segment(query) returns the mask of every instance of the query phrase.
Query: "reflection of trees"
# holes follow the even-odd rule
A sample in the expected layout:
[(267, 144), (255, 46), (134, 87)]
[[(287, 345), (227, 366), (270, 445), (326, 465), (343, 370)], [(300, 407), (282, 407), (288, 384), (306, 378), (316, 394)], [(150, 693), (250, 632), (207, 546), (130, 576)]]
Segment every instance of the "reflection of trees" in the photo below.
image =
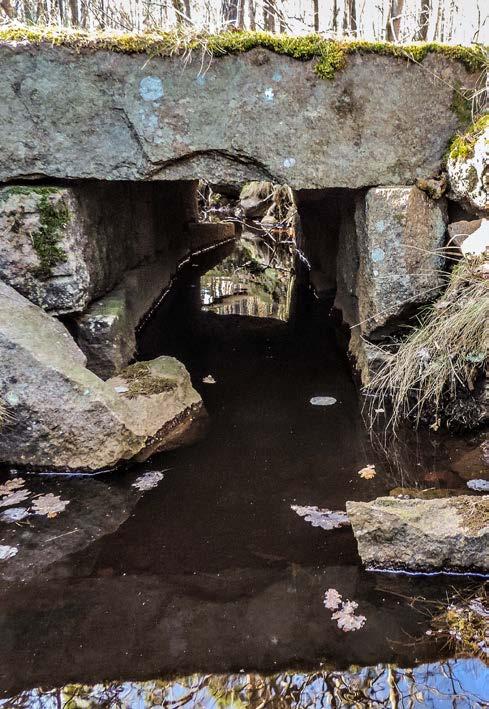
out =
[(76, 709), (102, 707), (109, 709), (132, 709), (136, 707), (162, 707), (170, 709), (190, 708), (215, 709), (261, 709), (318, 708), (344, 709), (351, 707), (364, 709), (402, 709), (455, 707), (481, 708), (487, 705), (489, 695), (481, 696), (488, 684), (483, 678), (487, 669), (480, 660), (466, 659), (427, 664), (411, 669), (401, 669), (389, 664), (362, 668), (352, 668), (348, 671), (286, 672), (270, 675), (243, 673), (231, 675), (193, 675), (177, 679), (140, 682), (114, 682), (89, 686), (75, 684), (52, 690), (34, 689), (0, 701), (0, 706), (15, 709)]

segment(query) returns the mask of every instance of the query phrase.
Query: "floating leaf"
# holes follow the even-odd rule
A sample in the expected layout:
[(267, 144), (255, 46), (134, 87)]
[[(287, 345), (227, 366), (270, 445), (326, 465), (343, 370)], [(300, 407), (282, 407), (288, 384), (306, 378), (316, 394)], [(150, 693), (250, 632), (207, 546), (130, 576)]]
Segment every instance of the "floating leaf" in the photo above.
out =
[(476, 479), (474, 480), (470, 480), (466, 482), (467, 487), (475, 491), (482, 492), (489, 492), (489, 481), (481, 479)]
[(326, 530), (330, 530), (344, 526), (348, 526), (350, 523), (346, 512), (342, 511), (334, 511), (327, 509), (322, 509), (315, 506), (304, 506), (292, 505), (291, 508), (297, 514), (302, 517), (314, 527), (320, 527)]
[(149, 490), (155, 488), (158, 484), (164, 477), (163, 472), (150, 471), (145, 473), (136, 479), (136, 481), (131, 485), (141, 491)]
[(341, 605), (342, 597), (335, 588), (329, 588), (325, 593), (323, 602), (325, 607), (330, 610), (335, 610)]
[(212, 375), (207, 375), (202, 379), (203, 383), (210, 384), (215, 384), (216, 382), (216, 381)]
[(32, 506), (32, 512), (41, 515), (45, 515), (50, 518), (56, 517), (60, 512), (64, 511), (69, 502), (61, 500), (59, 496), (50, 493), (48, 494), (42, 495), (35, 499)]
[(346, 608), (347, 603), (343, 604), (341, 608), (332, 615), (332, 619), (337, 621), (338, 628), (345, 632), (349, 632), (358, 630), (362, 628), (366, 621), (366, 617), (361, 615), (356, 615), (350, 612)]
[(16, 507), (14, 508), (10, 508), (0, 514), (0, 520), (3, 522), (11, 523), (19, 521), (27, 517), (29, 513), (27, 509), (23, 507)]
[(334, 397), (326, 396), (315, 396), (310, 399), (310, 403), (315, 406), (329, 406), (334, 404), (338, 401)]
[(24, 486), (25, 480), (21, 478), (12, 478), (14, 479), (7, 480), (4, 484), (0, 485), (0, 495), (5, 495), (9, 494), (13, 491)]
[(0, 501), (0, 507), (4, 507), (17, 504), (27, 499), (31, 494), (29, 490), (18, 490), (10, 493)]
[(16, 555), (19, 551), (17, 547), (6, 545), (0, 545), (0, 560), (6, 560), (11, 558)]
[(371, 479), (375, 477), (377, 473), (376, 474), (375, 466), (369, 464), (357, 472), (359, 476), (364, 479)]

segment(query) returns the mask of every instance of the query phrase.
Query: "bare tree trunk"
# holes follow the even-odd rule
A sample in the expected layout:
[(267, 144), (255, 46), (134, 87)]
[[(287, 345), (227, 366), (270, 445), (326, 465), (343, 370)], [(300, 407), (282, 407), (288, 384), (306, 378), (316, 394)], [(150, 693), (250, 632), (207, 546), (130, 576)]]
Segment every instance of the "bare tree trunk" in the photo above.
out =
[(64, 24), (64, 15), (65, 17), (64, 9), (63, 0), (57, 0), (58, 10), (59, 14), (59, 18), (60, 24)]
[(333, 0), (332, 15), (332, 31), (336, 34), (338, 30), (338, 19), (339, 9), (337, 0)]
[(239, 0), (222, 0), (221, 11), (223, 23), (227, 26), (232, 26), (236, 27), (238, 19), (238, 6)]
[(275, 0), (264, 0), (263, 14), (264, 28), (266, 31), (275, 32)]
[(390, 6), (387, 20), (386, 33), (387, 41), (395, 42), (400, 40), (400, 34), (401, 20), (404, 4), (404, 0), (390, 0)]
[(356, 17), (356, 0), (345, 0), (344, 12), (343, 23), (343, 29), (345, 34), (356, 34), (356, 26), (357, 22)]
[(250, 30), (254, 31), (255, 29), (256, 31), (256, 8), (254, 0), (248, 0), (249, 23)]
[(4, 12), (10, 19), (14, 19), (14, 10), (11, 4), (10, 0), (0, 0), (0, 7)]
[(80, 23), (79, 9), (78, 4), (78, 0), (69, 0), (71, 20), (71, 25), (74, 27), (78, 27)]
[(426, 41), (428, 37), (429, 24), (430, 16), (431, 4), (430, 0), (421, 0), (421, 6), (419, 20), (419, 26), (417, 34), (417, 40), (422, 41)]
[(312, 0), (313, 6), (313, 22), (314, 32), (318, 33), (319, 31), (319, 0)]

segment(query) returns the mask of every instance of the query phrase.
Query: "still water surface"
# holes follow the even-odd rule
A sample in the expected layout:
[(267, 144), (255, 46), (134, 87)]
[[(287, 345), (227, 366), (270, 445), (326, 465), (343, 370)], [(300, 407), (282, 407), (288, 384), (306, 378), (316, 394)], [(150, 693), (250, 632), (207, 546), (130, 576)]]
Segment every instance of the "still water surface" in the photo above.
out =
[[(344, 511), (346, 499), (369, 500), (402, 485), (463, 487), (463, 482), (450, 472), (433, 482), (433, 471), (448, 470), (448, 451), (442, 439), (401, 441), (385, 450), (373, 443), (363, 424), (358, 396), (340, 334), (328, 316), (328, 306), (306, 297), (296, 297), (289, 320), (220, 314), (200, 307), (199, 268), (193, 268), (141, 334), (140, 359), (171, 353), (186, 364), (210, 414), (206, 437), (193, 446), (155, 457), (142, 467), (91, 478), (31, 478), (28, 483), (32, 492), (55, 492), (71, 503), (54, 519), (39, 518), (14, 524), (0, 523), (0, 543), (17, 544), (21, 552), (0, 565), (0, 706), (11, 707), (443, 707), (486, 707), (489, 701), (489, 676), (483, 662), (474, 658), (456, 659), (427, 632), (430, 626), (426, 603), (412, 603), (413, 596), (440, 601), (453, 588), (473, 587), (475, 580), (444, 576), (424, 577), (367, 572), (362, 568), (350, 528), (327, 531), (311, 525), (293, 511), (291, 505), (310, 505)], [(322, 603), (325, 591), (331, 587), (355, 602), (367, 621), (360, 631), (343, 633)], [(153, 471), (164, 473), (157, 487), (143, 492), (132, 485), (142, 474)], [(372, 480), (361, 480), (356, 472), (367, 464), (375, 464), (379, 474)], [(334, 397), (337, 403), (327, 407), (310, 406), (310, 398), (317, 395)], [(215, 384), (202, 382), (210, 374)]]

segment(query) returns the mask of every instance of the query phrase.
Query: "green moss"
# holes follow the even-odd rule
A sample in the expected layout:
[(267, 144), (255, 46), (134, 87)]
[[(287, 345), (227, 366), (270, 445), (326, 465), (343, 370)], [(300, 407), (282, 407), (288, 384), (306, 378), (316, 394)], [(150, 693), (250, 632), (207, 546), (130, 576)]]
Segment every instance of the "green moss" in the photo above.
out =
[(451, 160), (466, 160), (472, 157), (474, 153), (474, 147), (478, 139), (484, 131), (489, 129), (489, 113), (477, 119), (463, 134), (456, 135), (449, 146), (448, 155)]
[(346, 65), (347, 55), (355, 53), (372, 54), (396, 57), (410, 61), (421, 62), (430, 54), (440, 54), (460, 62), (471, 72), (482, 70), (486, 62), (484, 48), (480, 46), (452, 46), (433, 42), (407, 45), (399, 45), (387, 42), (345, 41), (328, 40), (314, 34), (304, 36), (278, 35), (262, 32), (224, 32), (213, 36), (202, 33), (189, 36), (178, 32), (126, 33), (115, 32), (87, 33), (83, 31), (33, 26), (17, 26), (0, 29), (0, 42), (26, 41), (32, 44), (49, 43), (56, 46), (65, 46), (80, 50), (103, 50), (125, 53), (145, 53), (151, 56), (168, 56), (201, 49), (216, 57), (246, 52), (259, 47), (300, 60), (317, 59), (314, 69), (317, 75), (326, 79), (333, 79), (337, 71)]
[[(40, 195), (38, 203), (40, 218), (40, 227), (32, 236), (32, 243), (39, 259), (39, 265), (33, 271), (33, 275), (42, 280), (51, 277), (53, 268), (60, 263), (66, 261), (67, 255), (60, 245), (62, 232), (70, 220), (69, 211), (65, 204), (53, 204), (49, 197), (57, 190), (53, 188), (36, 188)], [(28, 193), (32, 193), (33, 189), (28, 189)]]
[(451, 109), (463, 126), (468, 125), (472, 119), (472, 104), (469, 93), (469, 97), (458, 82), (458, 84), (454, 89), (452, 98)]
[(148, 396), (162, 393), (173, 390), (177, 385), (175, 381), (171, 379), (167, 379), (162, 376), (154, 376), (149, 365), (143, 362), (138, 362), (124, 369), (120, 375), (127, 383), (128, 391), (123, 394), (126, 398), (132, 399), (144, 395)]

